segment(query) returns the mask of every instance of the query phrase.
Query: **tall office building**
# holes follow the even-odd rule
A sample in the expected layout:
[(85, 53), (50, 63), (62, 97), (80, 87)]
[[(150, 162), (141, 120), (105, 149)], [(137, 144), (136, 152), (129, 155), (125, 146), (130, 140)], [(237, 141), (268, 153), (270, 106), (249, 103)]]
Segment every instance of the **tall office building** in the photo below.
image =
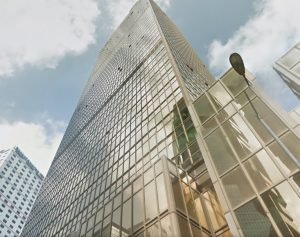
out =
[[(152, 0), (139, 0), (102, 50), (92, 74), (85, 88), (39, 194), (21, 236), (83, 236), (87, 237), (126, 236), (205, 236), (298, 236), (300, 231), (300, 211), (294, 206), (300, 206), (299, 193), (299, 176), (297, 165), (289, 159), (300, 157), (299, 140), (289, 123), (279, 111), (274, 110), (255, 85), (249, 87), (244, 80), (231, 69), (216, 82), (178, 29)], [(266, 131), (262, 121), (271, 129)]]
[(295, 95), (300, 99), (300, 43), (296, 45), (285, 54), (279, 59), (276, 61), (273, 67), (281, 77), (285, 83), (289, 86)]
[(37, 196), (43, 180), (43, 176), (32, 164), (26, 156), (22, 153), (18, 147), (14, 147), (13, 149), (1, 150), (0, 153), (0, 236), (19, 236), (32, 207)]

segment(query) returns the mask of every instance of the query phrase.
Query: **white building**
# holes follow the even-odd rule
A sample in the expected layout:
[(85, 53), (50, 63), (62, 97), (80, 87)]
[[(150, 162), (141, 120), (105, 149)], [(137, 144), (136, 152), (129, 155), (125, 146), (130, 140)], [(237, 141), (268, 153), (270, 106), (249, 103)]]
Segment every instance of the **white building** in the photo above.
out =
[(22, 153), (18, 147), (13, 147), (15, 148), (0, 151), (0, 236), (19, 236), (39, 191), (44, 177), (33, 165), (26, 156)]
[(300, 99), (300, 43), (296, 45), (285, 54), (279, 59), (276, 61), (273, 67), (281, 77), (284, 81), (291, 89), (296, 96)]

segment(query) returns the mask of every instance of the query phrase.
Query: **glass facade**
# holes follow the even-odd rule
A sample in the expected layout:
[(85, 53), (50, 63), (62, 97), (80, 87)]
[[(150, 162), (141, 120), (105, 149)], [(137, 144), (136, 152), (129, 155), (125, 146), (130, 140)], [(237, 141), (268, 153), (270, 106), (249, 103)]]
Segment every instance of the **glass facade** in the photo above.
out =
[[(21, 236), (83, 236), (87, 237), (110, 236), (118, 237), (133, 236), (231, 236), (220, 204), (207, 172), (196, 138), (196, 130), (183, 97), (183, 92), (179, 84), (178, 69), (166, 40), (162, 32), (158, 15), (163, 13), (152, 1), (142, 0), (137, 2), (124, 21), (112, 36), (100, 54), (92, 75), (85, 88), (39, 194)], [(212, 79), (198, 58), (194, 58), (196, 65), (201, 65), (203, 74), (199, 71), (196, 79), (204, 85), (212, 82)], [(206, 78), (203, 84), (201, 78)]]
[(291, 208), (299, 202), (299, 175), (297, 168), (274, 138), (256, 117), (250, 100), (264, 120), (295, 157), (300, 157), (299, 138), (255, 90), (251, 88), (231, 69), (220, 81), (215, 81), (177, 28), (152, 0), (139, 0), (124, 21), (114, 33), (101, 52), (91, 76), (85, 88), (23, 231), (22, 236), (118, 237), (135, 236), (141, 237), (172, 236), (209, 237), (252, 236), (279, 236), (285, 232), (293, 236), (299, 236), (299, 213), (297, 208)]
[(286, 53), (279, 59), (276, 61), (273, 67), (283, 80), (290, 88), (295, 95), (300, 99), (300, 43), (298, 43)]
[[(266, 122), (276, 136), (287, 150), (300, 160), (299, 138), (293, 129), (289, 125), (289, 121), (285, 121), (280, 115), (280, 111), (276, 111), (270, 107), (256, 86), (249, 87), (244, 79), (231, 69), (194, 102), (194, 109), (200, 125), (202, 143), (208, 150), (207, 157), (212, 166), (212, 171), (215, 171), (215, 183), (225, 195), (219, 195), (227, 203), (225, 215), (230, 214), (233, 218), (235, 223), (242, 231), (241, 235), (248, 236), (300, 236), (299, 208), (300, 204), (299, 179), (298, 168), (274, 137), (260, 120)], [(257, 118), (257, 112), (261, 119)]]

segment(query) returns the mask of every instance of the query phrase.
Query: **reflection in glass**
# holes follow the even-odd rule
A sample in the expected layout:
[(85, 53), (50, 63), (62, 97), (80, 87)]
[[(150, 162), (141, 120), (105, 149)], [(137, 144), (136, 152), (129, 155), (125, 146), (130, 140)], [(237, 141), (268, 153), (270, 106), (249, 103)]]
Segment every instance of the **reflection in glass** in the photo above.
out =
[(274, 158), (279, 165), (284, 171), (288, 175), (297, 169), (297, 168), (284, 151), (278, 144), (277, 142), (273, 142), (268, 146), (269, 150), (272, 154)]
[(157, 222), (151, 226), (150, 227), (146, 229), (146, 237), (156, 237), (161, 236), (160, 223), (161, 222)]
[(216, 83), (215, 85), (208, 90), (208, 93), (210, 97), (212, 102), (213, 102), (215, 106), (218, 110), (222, 108), (232, 100), (231, 96), (229, 94), (220, 83)]
[(111, 232), (113, 236), (120, 236), (121, 224), (121, 207), (120, 207), (113, 212), (112, 223), (112, 227)]
[(240, 204), (253, 196), (254, 196), (254, 192), (250, 185), (249, 181), (246, 178), (240, 167), (238, 167), (231, 171), (222, 178), (222, 182), (224, 186), (227, 195), (232, 206), (234, 207)]
[(180, 182), (177, 177), (174, 177), (173, 175), (172, 180), (172, 187), (175, 201), (176, 207), (177, 208), (183, 212), (185, 213), (184, 201), (182, 195), (181, 191)]
[(238, 94), (247, 87), (247, 83), (245, 81), (243, 77), (233, 70), (231, 70), (225, 74), (221, 79), (222, 81), (230, 92), (235, 96)]
[(268, 155), (264, 150), (262, 150), (255, 155), (245, 163), (245, 168), (246, 168), (254, 183), (258, 191), (262, 191), (265, 189), (282, 180), (283, 178), (282, 174), (280, 173), (278, 169)]
[(194, 105), (197, 113), (201, 122), (202, 123), (203, 123), (215, 113), (214, 110), (205, 94), (204, 94), (195, 101)]
[(195, 220), (199, 219), (197, 217), (197, 215), (196, 210), (194, 205), (194, 201), (193, 201), (189, 186), (182, 182), (181, 181), (183, 193), (187, 209), (189, 216)]
[(108, 217), (104, 219), (103, 223), (103, 227), (102, 236), (105, 237), (110, 237), (110, 230), (111, 230), (110, 226), (111, 216), (108, 216)]
[(135, 231), (140, 228), (143, 224), (144, 216), (143, 197), (143, 195), (142, 190), (133, 196), (133, 231)]
[(200, 197), (200, 194), (193, 190), (192, 191), (194, 199), (195, 208), (198, 216), (198, 220), (200, 221), (201, 226), (207, 229), (208, 231), (209, 229), (207, 221), (202, 205)]
[(122, 233), (125, 237), (130, 235), (131, 231), (131, 199), (130, 199), (123, 204), (122, 221)]
[(296, 173), (292, 178), (292, 182), (293, 180), (294, 184), (298, 186), (298, 187), (300, 191), (300, 172)]
[(226, 123), (222, 124), (225, 131), (225, 132), (234, 148), (238, 155), (239, 159), (241, 159), (241, 160), (250, 154), (254, 152), (260, 148), (260, 144), (254, 135), (249, 128), (238, 114), (229, 119)]
[(205, 123), (203, 125), (201, 128), (202, 133), (204, 137), (217, 127), (218, 125), (214, 117), (213, 117), (210, 119)]
[(212, 185), (211, 187), (207, 192), (203, 194), (207, 210), (212, 224), (215, 231), (216, 231), (225, 226), (226, 225), (227, 225), (223, 211), (221, 207), (215, 191)]
[(152, 182), (148, 184), (145, 188), (145, 211), (146, 221), (152, 220), (154, 218), (158, 215), (157, 200), (155, 186), (155, 184), (153, 180)]
[(161, 213), (166, 210), (168, 209), (168, 203), (167, 198), (166, 187), (164, 179), (164, 174), (161, 174), (156, 178), (157, 184), (158, 199), (159, 205), (159, 212)]
[(234, 102), (233, 102), (236, 106), (239, 109), (243, 107), (243, 106), (249, 102), (249, 98), (250, 100), (252, 99), (256, 96), (250, 88), (248, 87), (247, 89), (237, 96)]
[(164, 237), (174, 236), (178, 236), (178, 234), (175, 234), (174, 231), (174, 227), (172, 223), (172, 218), (174, 214), (170, 214), (168, 215), (161, 220), (161, 236)]
[(220, 129), (219, 127), (217, 130), (216, 130), (205, 139), (207, 145), (213, 161), (218, 172), (220, 174), (224, 173), (225, 171), (234, 166), (237, 162), (231, 149), (223, 134)]
[(197, 227), (191, 224), (192, 233), (194, 237), (197, 237), (200, 236), (198, 237), (202, 236), (201, 230)]
[(251, 105), (250, 103), (243, 108), (241, 110), (242, 115), (244, 116), (251, 125), (252, 127), (263, 141), (266, 143), (272, 140), (273, 138), (271, 135), (265, 128), (262, 124), (260, 120), (258, 119), (256, 114)]
[(144, 184), (146, 184), (151, 181), (154, 177), (153, 170), (152, 166), (151, 168), (147, 170), (144, 174)]
[(262, 197), (268, 208), (274, 220), (278, 226), (280, 230), (284, 236), (300, 236), (300, 199), (291, 187), (289, 183), (286, 181), (273, 188), (262, 195)]
[(292, 133), (290, 132), (287, 133), (281, 137), (281, 139), (284, 144), (294, 156), (298, 158), (299, 161), (300, 159), (300, 148), (299, 143), (300, 145), (300, 139)]
[(266, 106), (267, 105), (258, 98), (255, 98), (252, 103), (253, 103), (254, 106), (258, 113), (271, 128), (274, 133), (278, 135), (286, 130), (287, 130), (287, 128), (279, 118), (270, 108)]
[(191, 237), (191, 235), (188, 222), (182, 217), (178, 215), (177, 216), (179, 224), (180, 232), (181, 232), (181, 236), (187, 237)]
[(236, 210), (235, 213), (245, 237), (255, 237), (253, 236), (262, 237), (274, 237), (278, 236), (274, 230), (271, 224), (271, 223), (265, 213), (265, 212), (260, 204), (257, 199), (255, 199), (250, 202), (244, 205)]
[(221, 110), (220, 110), (216, 116), (220, 123), (222, 123), (231, 116), (235, 113), (237, 112), (235, 108), (234, 108), (232, 104), (228, 104), (226, 107)]

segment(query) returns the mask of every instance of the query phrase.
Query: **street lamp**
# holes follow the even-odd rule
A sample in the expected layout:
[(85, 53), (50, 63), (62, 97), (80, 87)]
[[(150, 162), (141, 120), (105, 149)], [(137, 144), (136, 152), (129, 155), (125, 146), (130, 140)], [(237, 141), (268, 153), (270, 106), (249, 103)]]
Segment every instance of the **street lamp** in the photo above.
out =
[[(275, 140), (280, 146), (284, 151), (292, 162), (296, 165), (299, 170), (300, 168), (300, 164), (299, 160), (295, 157), (285, 145), (278, 137), (272, 129), (264, 120), (258, 113), (253, 104), (247, 93), (245, 92), (247, 98), (251, 106), (255, 113), (257, 118), (261, 123), (266, 130), (270, 133)], [(239, 75), (243, 76), (244, 79), (249, 87), (251, 86), (251, 85), (245, 74), (245, 68), (243, 60), (241, 56), (237, 53), (232, 53), (230, 56), (229, 60), (232, 67)]]

